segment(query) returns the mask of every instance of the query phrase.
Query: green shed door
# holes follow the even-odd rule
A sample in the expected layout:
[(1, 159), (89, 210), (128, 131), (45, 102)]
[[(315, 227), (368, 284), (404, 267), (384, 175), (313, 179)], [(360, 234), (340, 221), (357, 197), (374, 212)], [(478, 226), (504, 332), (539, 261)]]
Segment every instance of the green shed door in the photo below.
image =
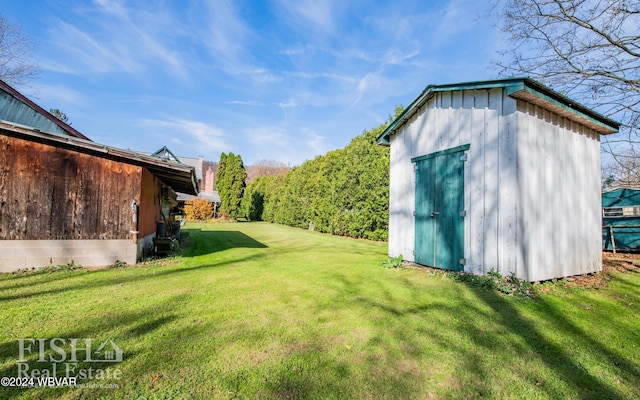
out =
[(464, 152), (470, 147), (467, 145), (413, 159), (416, 164), (415, 246), (415, 261), (420, 264), (450, 270), (464, 270), (461, 261), (464, 257)]

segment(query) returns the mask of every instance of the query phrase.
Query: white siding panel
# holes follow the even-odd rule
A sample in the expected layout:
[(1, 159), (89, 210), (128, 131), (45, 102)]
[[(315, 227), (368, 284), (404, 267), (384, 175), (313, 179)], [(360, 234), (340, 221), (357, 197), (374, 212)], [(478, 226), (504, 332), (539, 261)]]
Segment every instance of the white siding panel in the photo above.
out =
[(495, 89), (488, 92), (488, 103), (485, 111), (484, 148), (484, 164), (485, 186), (483, 190), (484, 194), (484, 207), (485, 219), (484, 228), (485, 242), (484, 273), (494, 270), (499, 271), (498, 246), (498, 239), (499, 225), (498, 227), (500, 202), (499, 199), (499, 154), (500, 146), (499, 121), (501, 117), (502, 109), (502, 89)]
[(519, 274), (521, 265), (517, 261), (517, 243), (518, 237), (517, 233), (518, 223), (517, 166), (516, 117), (516, 100), (503, 96), (502, 117), (499, 122), (499, 158), (498, 162), (499, 176), (498, 180), (499, 186), (498, 191), (499, 206), (498, 225), (499, 229), (498, 244), (498, 264), (499, 272), (504, 275)]
[(389, 256), (394, 257), (402, 254), (404, 259), (413, 261), (413, 218), (414, 184), (411, 175), (413, 173), (410, 158), (411, 135), (407, 131), (407, 125), (405, 128), (391, 138), (390, 167), (390, 188), (389, 223)]
[(484, 168), (485, 158), (485, 110), (488, 105), (488, 97), (485, 89), (475, 91), (468, 91), (474, 95), (474, 106), (471, 116), (471, 136), (468, 163), (468, 168), (464, 172), (469, 174), (469, 179), (465, 181), (471, 183), (464, 189), (470, 193), (470, 201), (467, 205), (470, 210), (467, 215), (470, 233), (470, 242), (468, 243), (470, 255), (465, 271), (475, 274), (484, 274), (485, 240), (485, 209), (484, 200), (485, 174)]
[(533, 166), (531, 149), (534, 144), (530, 126), (528, 119), (528, 104), (522, 101), (517, 101), (516, 129), (517, 173), (517, 183), (516, 192), (518, 213), (517, 240), (517, 255), (516, 253), (518, 267), (517, 276), (523, 279), (528, 279), (529, 243), (532, 237), (532, 232), (528, 227), (527, 219), (530, 214), (530, 202), (527, 197), (528, 189), (532, 184), (532, 176), (530, 172)]
[(450, 148), (470, 143), (462, 141), (464, 136), (462, 129), (465, 118), (469, 118), (465, 114), (465, 110), (463, 107), (463, 91), (455, 91), (450, 93), (452, 93), (451, 106), (448, 117), (450, 122), (451, 139), (449, 145)]
[[(473, 211), (471, 190), (473, 182), (470, 169), (471, 161), (471, 150), (467, 154), (467, 161), (464, 168), (464, 203), (467, 214), (464, 220), (464, 257), (468, 260), (464, 270), (469, 272), (472, 268), (473, 262), (471, 250), (472, 244), (471, 216)], [(474, 147), (471, 143), (472, 121), (473, 111), (475, 104), (475, 99), (472, 92), (466, 91), (461, 92), (462, 102), (462, 108), (460, 111), (460, 133), (459, 135), (460, 145), (469, 144)]]

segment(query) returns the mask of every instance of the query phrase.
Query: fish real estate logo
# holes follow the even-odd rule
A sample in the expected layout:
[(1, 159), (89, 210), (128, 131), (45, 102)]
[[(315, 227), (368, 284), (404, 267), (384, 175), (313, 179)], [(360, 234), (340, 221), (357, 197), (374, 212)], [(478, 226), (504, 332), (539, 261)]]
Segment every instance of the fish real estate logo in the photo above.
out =
[(23, 338), (18, 340), (17, 377), (2, 377), (2, 386), (29, 387), (43, 386), (54, 387), (84, 387), (117, 388), (117, 384), (105, 384), (122, 378), (122, 371), (114, 365), (123, 360), (123, 351), (113, 340), (109, 339), (99, 342), (91, 338)]

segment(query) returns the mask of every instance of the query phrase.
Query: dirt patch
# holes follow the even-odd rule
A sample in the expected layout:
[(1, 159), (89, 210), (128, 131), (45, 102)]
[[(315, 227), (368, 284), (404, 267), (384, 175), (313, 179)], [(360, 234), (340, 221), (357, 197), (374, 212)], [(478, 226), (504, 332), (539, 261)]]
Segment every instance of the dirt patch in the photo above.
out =
[(569, 277), (556, 281), (563, 281), (566, 286), (577, 286), (581, 287), (599, 289), (607, 286), (611, 278), (611, 275), (617, 273), (640, 273), (640, 254), (630, 253), (621, 253), (603, 252), (602, 256), (603, 266), (603, 270), (600, 272)]

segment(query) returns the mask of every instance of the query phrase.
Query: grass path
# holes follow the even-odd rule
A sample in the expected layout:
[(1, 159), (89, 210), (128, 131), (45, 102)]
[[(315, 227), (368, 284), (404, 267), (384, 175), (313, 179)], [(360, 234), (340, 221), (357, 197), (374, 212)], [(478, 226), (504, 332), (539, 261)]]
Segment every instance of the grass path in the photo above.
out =
[[(99, 381), (118, 384), (120, 389), (0, 389), (0, 398), (203, 398), (432, 398), (631, 399), (640, 397), (640, 273), (615, 274), (608, 287), (600, 290), (558, 288), (533, 300), (520, 300), (455, 282), (442, 273), (417, 268), (385, 269), (380, 266), (386, 258), (386, 244), (340, 238), (266, 223), (188, 224), (191, 241), (184, 255), (173, 260), (110, 270), (0, 275), (0, 376), (17, 376), (18, 338), (93, 338), (97, 344), (110, 338), (125, 352), (123, 361), (113, 366), (122, 372), (122, 378)], [(30, 355), (29, 368), (51, 367)]]

